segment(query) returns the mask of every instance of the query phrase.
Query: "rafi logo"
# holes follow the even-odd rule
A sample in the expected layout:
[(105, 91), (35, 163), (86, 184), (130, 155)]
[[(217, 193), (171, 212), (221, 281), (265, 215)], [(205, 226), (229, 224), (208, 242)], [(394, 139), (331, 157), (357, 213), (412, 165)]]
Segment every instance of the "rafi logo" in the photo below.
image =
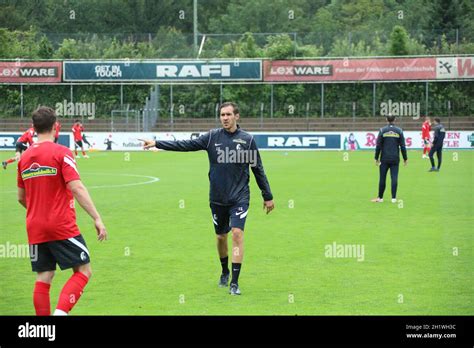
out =
[(326, 147), (326, 138), (319, 136), (290, 136), (286, 137), (282, 136), (268, 136), (268, 147), (272, 147), (276, 148), (281, 147), (315, 147), (313, 146), (320, 147)]
[(57, 169), (53, 167), (46, 166), (42, 166), (37, 163), (33, 163), (28, 169), (24, 170), (21, 174), (23, 180), (26, 180), (32, 178), (44, 176), (55, 176), (57, 173)]
[(158, 78), (173, 77), (178, 77), (182, 78), (191, 77), (197, 78), (202, 77), (210, 77), (214, 75), (218, 77), (231, 77), (230, 68), (230, 64), (220, 64), (200, 65), (191, 64), (187, 65), (180, 66), (176, 65), (156, 65), (156, 75)]
[(2, 135), (4, 136), (0, 136), (0, 147), (9, 148), (14, 148), (16, 143), (16, 141), (19, 137), (20, 136), (16, 136)]

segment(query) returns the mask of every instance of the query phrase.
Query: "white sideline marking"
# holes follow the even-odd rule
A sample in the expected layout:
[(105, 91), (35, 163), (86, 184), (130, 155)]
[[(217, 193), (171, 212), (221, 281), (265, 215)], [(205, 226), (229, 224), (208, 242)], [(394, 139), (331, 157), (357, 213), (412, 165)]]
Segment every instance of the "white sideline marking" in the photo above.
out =
[[(134, 186), (145, 185), (154, 183), (160, 180), (159, 178), (152, 176), (139, 175), (131, 174), (119, 174), (99, 173), (83, 173), (81, 174), (96, 175), (119, 176), (145, 178), (150, 180), (133, 183), (124, 184), (110, 185), (96, 185), (86, 186), (86, 188), (91, 189), (115, 188), (127, 187)], [(1, 193), (17, 193), (16, 189), (15, 191), (11, 190), (12, 191), (1, 191)]]

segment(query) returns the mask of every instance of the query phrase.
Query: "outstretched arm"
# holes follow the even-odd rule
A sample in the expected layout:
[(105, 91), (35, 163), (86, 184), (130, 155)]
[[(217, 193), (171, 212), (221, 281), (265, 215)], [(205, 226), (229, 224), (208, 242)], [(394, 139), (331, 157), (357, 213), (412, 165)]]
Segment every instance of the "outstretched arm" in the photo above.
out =
[(144, 142), (144, 149), (149, 149), (154, 147), (165, 150), (172, 151), (178, 151), (182, 152), (193, 151), (206, 150), (209, 144), (210, 140), (210, 131), (196, 139), (185, 140), (173, 141), (156, 141), (152, 140), (140, 139), (139, 140)]

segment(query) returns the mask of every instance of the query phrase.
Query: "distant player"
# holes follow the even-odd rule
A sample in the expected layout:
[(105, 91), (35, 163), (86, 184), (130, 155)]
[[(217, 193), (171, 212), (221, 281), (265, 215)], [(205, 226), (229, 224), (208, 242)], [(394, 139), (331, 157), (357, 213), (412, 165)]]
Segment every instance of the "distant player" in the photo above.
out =
[(430, 149), (430, 136), (431, 126), (430, 117), (426, 116), (425, 115), (424, 120), (422, 127), (422, 133), (423, 147), (424, 145), (422, 158), (424, 159), (428, 158), (427, 153), (429, 153)]
[(82, 133), (83, 143), (87, 144), (88, 145), (88, 149), (90, 149), (92, 146), (88, 141), (85, 133)]
[(82, 133), (84, 129), (81, 122), (79, 120), (75, 120), (75, 122), (72, 128), (72, 130), (74, 138), (75, 148), (74, 150), (76, 158), (80, 157), (77, 152), (77, 148), (80, 148), (82, 152), (83, 157), (85, 158), (89, 158), (89, 157), (85, 152), (83, 146), (83, 138)]
[[(433, 129), (434, 131), (434, 136), (432, 146), (429, 155), (431, 166), (429, 172), (439, 172), (441, 166), (442, 160), (442, 150), (446, 131), (444, 127), (441, 122), (440, 118), (434, 118), (434, 125)], [(438, 164), (435, 168), (434, 156), (435, 152), (437, 156)]]
[(56, 118), (54, 110), (47, 107), (41, 107), (34, 111), (32, 116), (34, 127), (38, 135), (38, 142), (31, 146), (23, 155), (18, 164), (18, 200), (26, 209), (26, 223), (32, 268), (37, 274), (33, 297), (36, 315), (51, 315), (49, 292), (57, 263), (61, 270), (72, 268), (73, 274), (63, 286), (54, 315), (67, 315), (80, 298), (91, 276), (90, 257), (89, 251), (76, 223), (76, 214), (74, 206), (74, 198), (94, 221), (99, 241), (107, 239), (106, 229), (87, 190), (81, 181), (72, 153), (67, 147), (54, 143), (54, 125)]
[[(173, 151), (194, 151), (203, 150), (207, 151), (210, 164), (209, 176), (210, 184), (210, 204), (212, 219), (217, 237), (217, 247), (222, 269), (218, 287), (227, 287), (229, 282), (228, 255), (228, 232), (232, 231), (232, 277), (229, 291), (231, 295), (241, 295), (238, 283), (244, 252), (243, 239), (244, 228), (249, 207), (250, 194), (249, 185), (249, 165), (255, 177), (263, 198), (263, 206), (268, 215), (274, 208), (273, 197), (254, 138), (248, 133), (242, 130), (237, 123), (240, 117), (237, 104), (231, 103), (225, 103), (220, 106), (220, 119), (222, 128), (212, 130), (196, 139), (176, 141), (164, 141), (144, 140), (144, 148), (156, 148)], [(241, 160), (236, 159), (241, 155)]]
[(2, 162), (3, 169), (6, 169), (8, 164), (15, 162), (20, 160), (21, 155), (24, 151), (28, 149), (28, 146), (31, 146), (33, 143), (33, 138), (35, 134), (34, 128), (32, 127), (25, 131), (22, 135), (17, 141), (15, 146), (16, 150), (15, 157), (13, 157), (7, 160)]
[(58, 143), (59, 138), (59, 134), (61, 127), (61, 125), (59, 121), (56, 121), (55, 126), (55, 132), (54, 139), (54, 143)]
[(399, 161), (400, 163), (399, 152), (401, 151), (404, 161), (404, 165), (407, 166), (407, 154), (404, 135), (402, 129), (394, 126), (395, 116), (387, 116), (388, 125), (380, 129), (377, 139), (377, 142), (375, 154), (375, 164), (379, 166), (380, 177), (379, 180), (379, 190), (377, 198), (373, 199), (372, 202), (380, 203), (383, 202), (383, 197), (386, 185), (386, 177), (389, 169), (390, 170), (391, 180), (391, 184), (392, 204), (397, 202), (396, 198), (398, 183)]

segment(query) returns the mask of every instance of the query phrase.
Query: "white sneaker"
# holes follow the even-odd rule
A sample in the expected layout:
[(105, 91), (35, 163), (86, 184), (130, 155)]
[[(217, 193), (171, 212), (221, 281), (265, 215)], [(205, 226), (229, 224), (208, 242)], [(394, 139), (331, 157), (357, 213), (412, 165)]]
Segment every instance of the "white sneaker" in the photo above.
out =
[(374, 198), (376, 199), (372, 199), (371, 202), (378, 203), (382, 203), (383, 201), (383, 199), (379, 198)]
[(75, 158), (80, 158), (80, 156), (78, 155), (76, 155)]
[(82, 156), (85, 158), (89, 158), (89, 156), (87, 155)]
[(392, 199), (391, 202), (393, 203), (397, 203), (397, 199), (395, 198), (396, 199)]
[(426, 155), (422, 155), (422, 159), (426, 159), (428, 157)]

